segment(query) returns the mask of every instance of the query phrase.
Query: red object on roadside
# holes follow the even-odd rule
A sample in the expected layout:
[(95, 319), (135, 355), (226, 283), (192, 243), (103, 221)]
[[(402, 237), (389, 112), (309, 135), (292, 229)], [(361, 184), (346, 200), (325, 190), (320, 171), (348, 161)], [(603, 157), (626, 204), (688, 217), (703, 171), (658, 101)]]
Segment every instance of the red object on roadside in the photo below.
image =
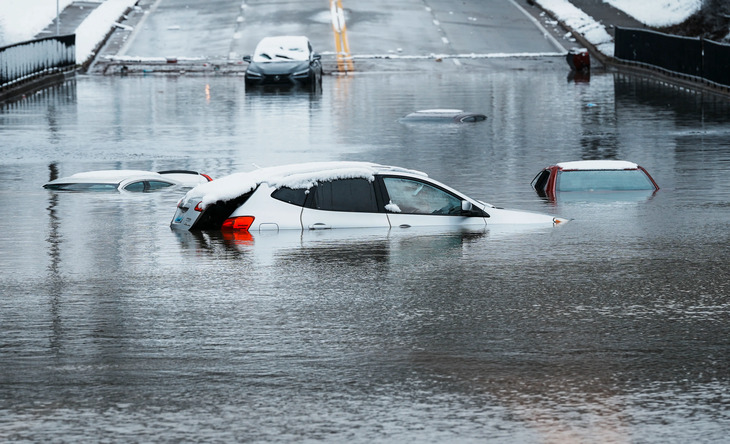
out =
[(589, 52), (585, 49), (579, 48), (572, 48), (568, 53), (566, 57), (571, 70), (580, 71), (586, 70), (590, 70), (590, 56)]

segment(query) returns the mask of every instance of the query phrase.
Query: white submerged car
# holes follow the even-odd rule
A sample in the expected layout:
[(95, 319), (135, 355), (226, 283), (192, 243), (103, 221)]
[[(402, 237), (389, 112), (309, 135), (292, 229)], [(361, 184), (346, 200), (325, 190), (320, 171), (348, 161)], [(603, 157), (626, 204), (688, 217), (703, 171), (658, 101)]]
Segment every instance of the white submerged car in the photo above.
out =
[(129, 192), (149, 192), (174, 187), (191, 188), (199, 184), (208, 182), (212, 180), (208, 175), (189, 170), (172, 170), (156, 172), (140, 170), (102, 170), (77, 173), (67, 177), (58, 178), (43, 185), (45, 189), (60, 191), (106, 192), (110, 191)]
[(193, 188), (180, 201), (171, 223), (172, 228), (186, 230), (235, 230), (255, 232), (267, 230), (315, 230), (319, 229), (435, 226), (472, 228), (489, 226), (495, 224), (530, 224), (555, 225), (568, 220), (539, 213), (502, 209), (471, 198), (429, 177), (424, 172), (363, 162), (320, 162), (257, 169), (251, 172), (233, 174)]

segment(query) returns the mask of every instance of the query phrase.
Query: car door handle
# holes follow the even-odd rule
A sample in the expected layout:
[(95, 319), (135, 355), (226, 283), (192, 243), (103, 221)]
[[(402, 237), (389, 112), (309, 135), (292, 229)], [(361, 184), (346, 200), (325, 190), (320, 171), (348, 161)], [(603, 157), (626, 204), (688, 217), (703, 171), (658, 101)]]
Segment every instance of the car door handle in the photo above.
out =
[(331, 226), (327, 224), (323, 223), (315, 223), (311, 225), (309, 225), (309, 229), (312, 230), (318, 230), (327, 229), (331, 229)]

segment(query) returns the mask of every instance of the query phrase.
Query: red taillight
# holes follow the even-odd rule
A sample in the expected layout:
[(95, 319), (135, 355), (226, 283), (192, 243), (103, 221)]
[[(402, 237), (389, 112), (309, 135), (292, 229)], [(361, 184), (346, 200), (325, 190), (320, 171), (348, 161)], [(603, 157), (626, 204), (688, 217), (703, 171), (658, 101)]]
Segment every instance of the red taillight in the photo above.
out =
[(200, 202), (198, 202), (194, 208), (195, 211), (201, 212), (205, 209), (201, 206), (202, 202), (201, 200)]
[(255, 217), (251, 216), (240, 216), (226, 219), (223, 223), (221, 229), (224, 230), (236, 230), (247, 231), (254, 222)]

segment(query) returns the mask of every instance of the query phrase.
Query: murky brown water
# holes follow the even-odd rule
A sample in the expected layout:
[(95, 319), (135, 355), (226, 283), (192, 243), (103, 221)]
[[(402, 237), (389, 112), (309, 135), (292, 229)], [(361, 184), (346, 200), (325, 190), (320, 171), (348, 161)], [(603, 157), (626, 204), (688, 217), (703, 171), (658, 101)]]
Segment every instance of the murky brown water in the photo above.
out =
[[(730, 102), (631, 78), (595, 74), (589, 83), (568, 83), (562, 70), (499, 70), (455, 76), (432, 74), (371, 74), (346, 78), (325, 78), (323, 94), (246, 92), (239, 78), (78, 78), (74, 84), (47, 91), (0, 110), (0, 202), (5, 211), (0, 224), (0, 438), (9, 442), (148, 441), (561, 442), (720, 442), (730, 429), (730, 296), (730, 190)], [(168, 228), (180, 191), (141, 195), (54, 193), (40, 187), (51, 175), (110, 168), (195, 169), (218, 177), (236, 171), (290, 162), (344, 159), (373, 161), (418, 169), (475, 197), (503, 206), (547, 212), (575, 219), (567, 225), (548, 230), (467, 232), (371, 230), (293, 233), (227, 240), (215, 233), (174, 233)], [(539, 169), (555, 162), (583, 158), (622, 158), (646, 166), (662, 188), (656, 195), (601, 199), (563, 198), (551, 203), (540, 199), (528, 185)], [(397, 119), (413, 110), (439, 107), (484, 112), (488, 121), (464, 126), (402, 124)]]

